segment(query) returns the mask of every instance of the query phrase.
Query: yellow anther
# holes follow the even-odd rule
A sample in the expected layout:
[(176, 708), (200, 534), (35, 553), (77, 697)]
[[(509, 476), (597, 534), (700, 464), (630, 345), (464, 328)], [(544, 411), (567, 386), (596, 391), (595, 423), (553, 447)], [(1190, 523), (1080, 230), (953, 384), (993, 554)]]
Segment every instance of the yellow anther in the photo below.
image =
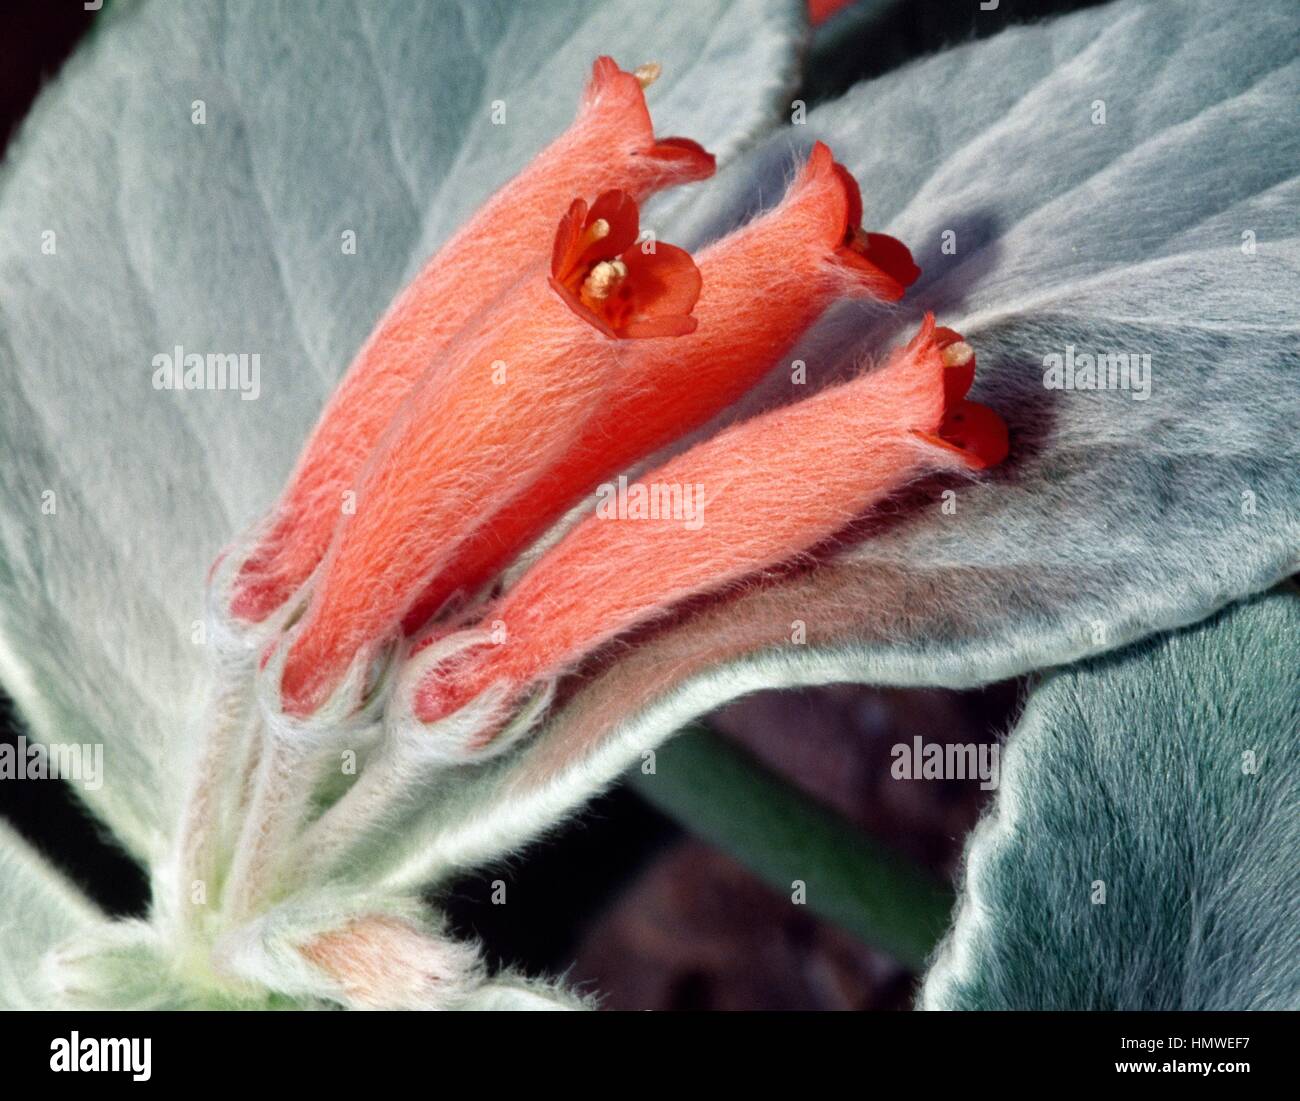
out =
[(662, 66), (656, 62), (650, 62), (637, 67), (634, 71), (634, 75), (643, 89), (647, 88), (658, 79), (662, 71)]
[(620, 260), (616, 259), (611, 261), (603, 261), (593, 266), (582, 286), (582, 295), (598, 302), (607, 298), (627, 276), (628, 272), (626, 265)]
[(951, 368), (965, 366), (974, 356), (974, 350), (970, 345), (964, 342), (957, 342), (946, 347), (942, 353), (942, 359), (945, 366)]

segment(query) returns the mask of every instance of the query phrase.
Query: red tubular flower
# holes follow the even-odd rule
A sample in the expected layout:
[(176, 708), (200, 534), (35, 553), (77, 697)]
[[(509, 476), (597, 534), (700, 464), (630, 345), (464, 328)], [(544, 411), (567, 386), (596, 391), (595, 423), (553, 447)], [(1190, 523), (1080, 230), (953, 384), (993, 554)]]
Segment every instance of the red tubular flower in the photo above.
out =
[[(905, 246), (891, 237), (861, 231), (862, 202), (856, 182), (819, 141), (779, 206), (701, 252), (697, 260), (703, 284), (694, 312), (698, 327), (680, 340), (642, 344), (628, 352), (618, 385), (593, 404), (593, 417), (561, 461), (471, 536), (408, 614), (404, 625), (409, 633), (419, 629), (455, 592), (472, 593), (483, 587), (578, 500), (605, 479), (699, 427), (740, 398), (775, 365), (834, 300), (844, 294), (896, 301), (920, 273)], [(622, 254), (625, 264), (645, 263), (654, 258), (635, 247)], [(574, 278), (569, 278), (570, 301), (579, 309)], [(569, 250), (579, 250), (582, 241), (571, 232)], [(656, 243), (657, 255), (672, 247)]]
[(362, 348), (312, 434), (268, 527), (240, 570), (232, 591), (231, 612), (246, 622), (260, 622), (287, 601), (320, 563), (339, 517), (344, 491), (354, 490), (364, 462), (423, 370), (444, 354), (449, 339), (531, 267), (544, 261), (551, 232), (574, 195), (622, 189), (639, 201), (660, 188), (706, 178), (714, 172), (714, 158), (692, 141), (674, 138), (656, 140), (642, 89), (657, 73), (657, 66), (629, 74), (604, 56), (595, 62), (576, 121), (518, 176), (499, 191), (438, 252), (396, 300)]
[(391, 423), (363, 472), (354, 515), (341, 518), (303, 622), (296, 628), (281, 679), (281, 702), (287, 714), (301, 716), (315, 712), (358, 655), (367, 660), (395, 629), (424, 583), (444, 566), (468, 527), (535, 480), (568, 450), (603, 389), (617, 382), (625, 340), (688, 330), (700, 276), (687, 252), (662, 244), (654, 255), (607, 274), (639, 234), (637, 205), (627, 193), (612, 190), (599, 196), (591, 207), (576, 199), (559, 224), (550, 279), (539, 270), (521, 280), (454, 342), (444, 362), (426, 372)]
[(506, 707), (534, 684), (564, 672), (598, 646), (694, 594), (714, 590), (791, 559), (843, 529), (855, 517), (925, 467), (959, 466), (980, 470), (1005, 455), (1005, 428), (981, 418), (979, 431), (965, 433), (966, 390), (974, 373), (974, 353), (952, 330), (937, 330), (929, 315), (917, 336), (877, 371), (733, 427), (678, 456), (642, 480), (654, 486), (703, 488), (706, 503), (697, 528), (679, 518), (641, 521), (588, 517), (548, 551), (483, 618), (505, 624), (505, 642), (464, 648), (428, 671), (414, 691), (413, 712), (420, 721), (438, 721), (491, 689)]

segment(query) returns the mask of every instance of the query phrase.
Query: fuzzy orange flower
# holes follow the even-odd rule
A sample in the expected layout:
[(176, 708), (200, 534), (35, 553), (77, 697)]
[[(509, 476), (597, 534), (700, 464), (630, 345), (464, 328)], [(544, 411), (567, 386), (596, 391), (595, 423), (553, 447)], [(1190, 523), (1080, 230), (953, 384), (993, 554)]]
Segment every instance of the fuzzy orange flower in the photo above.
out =
[(573, 444), (542, 479), (504, 507), (469, 538), (446, 569), (433, 580), (405, 618), (407, 632), (419, 630), (456, 592), (472, 596), (597, 484), (701, 426), (740, 398), (770, 371), (832, 302), (845, 295), (895, 301), (920, 274), (905, 246), (893, 238), (861, 231), (862, 205), (858, 185), (819, 141), (779, 205), (701, 252), (697, 259), (702, 285), (694, 312), (694, 331), (676, 342), (648, 342), (628, 350), (617, 387), (591, 399), (592, 417)]
[[(1005, 428), (996, 414), (965, 399), (973, 378), (973, 354), (957, 335), (928, 321), (917, 338), (878, 373), (730, 429), (657, 469), (654, 478), (707, 488), (708, 531), (581, 522), (493, 604), (492, 581), (603, 479), (620, 474), (716, 417), (762, 379), (836, 299), (855, 296), (895, 302), (920, 275), (906, 245), (862, 227), (863, 201), (854, 177), (817, 141), (779, 205), (693, 256), (641, 232), (638, 198), (658, 186), (708, 174), (713, 161), (689, 140), (654, 141), (638, 77), (600, 59), (577, 123), (444, 248), (380, 323), (321, 420), (269, 529), (238, 571), (229, 602), (235, 617), (256, 623), (301, 590), (303, 607), (263, 658), (285, 717), (306, 720), (329, 702), (332, 716), (359, 705), (375, 674), (375, 660), (401, 638), (433, 623), (422, 639), (397, 651), (404, 661), (453, 632), (452, 649), (426, 652), (405, 667), (402, 706), (420, 722), (436, 722), (485, 694), (506, 710), (536, 686), (552, 682), (598, 646), (682, 601), (788, 560), (822, 540), (924, 465), (984, 468), (1006, 454)], [(454, 631), (487, 616), (507, 623), (509, 644), (489, 649)], [(552, 210), (549, 263), (530, 235)], [(339, 511), (331, 495), (353, 489), (354, 508)], [(629, 181), (626, 187), (592, 188), (613, 173)], [(589, 583), (612, 570), (620, 576), (588, 594)], [(488, 741), (505, 710), (473, 735)]]
[[(593, 399), (617, 383), (626, 341), (689, 331), (695, 325), (690, 313), (700, 289), (700, 276), (687, 252), (665, 244), (632, 265), (619, 262), (639, 233), (638, 205), (625, 191), (608, 191), (590, 207), (575, 199), (555, 235), (551, 275), (536, 271), (518, 282), (447, 350), (446, 359), (417, 384), (382, 437), (361, 477), (354, 515), (341, 517), (302, 623), (297, 626), (283, 671), (281, 693), (287, 714), (310, 715), (341, 680), (354, 659), (368, 660), (395, 630), (425, 581), (443, 568), (476, 517), (491, 513), (560, 460), (587, 419)], [(597, 288), (603, 269), (621, 263), (615, 274)]]
[(392, 417), (422, 373), (444, 353), (451, 338), (525, 272), (543, 261), (556, 223), (574, 196), (618, 188), (640, 201), (659, 189), (706, 178), (714, 172), (714, 159), (697, 144), (682, 138), (656, 139), (642, 88), (658, 74), (653, 65), (633, 73), (621, 70), (611, 58), (596, 60), (575, 122), (512, 181), (503, 187), (445, 244), (391, 306), (357, 356), (313, 432), (276, 509), (242, 565), (229, 601), (233, 615), (244, 622), (260, 622), (290, 599), (321, 561), (339, 516), (344, 493), (355, 490), (361, 469)]
[(449, 659), (434, 665), (414, 689), (413, 713), (420, 722), (436, 722), (489, 692), (500, 711), (482, 726), (485, 739), (531, 686), (564, 672), (597, 647), (693, 595), (713, 591), (794, 557), (838, 533), (864, 510), (922, 470), (948, 466), (983, 469), (1006, 454), (1005, 427), (982, 419), (980, 430), (967, 434), (962, 427), (973, 406), (964, 399), (974, 375), (974, 351), (951, 330), (937, 328), (929, 315), (915, 338), (878, 370), (799, 402), (734, 426), (643, 476), (642, 484), (702, 495), (694, 504), (698, 526), (675, 516), (619, 521), (591, 514), (550, 550), (482, 617), (504, 625), (504, 640), (459, 647)]

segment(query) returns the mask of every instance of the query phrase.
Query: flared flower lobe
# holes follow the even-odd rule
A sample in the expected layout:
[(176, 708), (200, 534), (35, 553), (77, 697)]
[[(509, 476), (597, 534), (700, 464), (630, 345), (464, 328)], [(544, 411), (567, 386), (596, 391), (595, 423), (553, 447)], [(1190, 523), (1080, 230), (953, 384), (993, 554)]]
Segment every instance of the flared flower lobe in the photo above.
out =
[[(891, 301), (901, 298), (903, 293), (921, 274), (906, 246), (890, 235), (864, 231), (861, 225), (863, 208), (859, 185), (850, 172), (842, 165), (834, 163), (833, 168), (843, 187), (847, 204), (844, 225), (837, 254), (843, 263), (861, 270), (867, 278), (884, 279), (879, 297)], [(813, 157), (830, 157), (829, 150), (819, 142)]]
[(701, 290), (701, 275), (689, 253), (670, 244), (655, 242), (639, 243), (639, 215), (636, 202), (625, 191), (611, 190), (600, 195), (590, 208), (583, 199), (575, 199), (562, 221), (554, 243), (551, 267), (551, 285), (573, 311), (611, 338), (640, 338), (684, 335), (694, 331), (698, 323), (691, 314)]
[(918, 430), (915, 435), (927, 442), (960, 456), (965, 464), (972, 469), (982, 470), (998, 465), (1009, 454), (1009, 438), (1006, 423), (997, 412), (987, 406), (967, 400), (966, 396), (975, 378), (975, 352), (953, 329), (940, 328), (935, 331), (936, 343), (942, 351), (946, 367), (944, 415), (936, 431), (930, 432)]

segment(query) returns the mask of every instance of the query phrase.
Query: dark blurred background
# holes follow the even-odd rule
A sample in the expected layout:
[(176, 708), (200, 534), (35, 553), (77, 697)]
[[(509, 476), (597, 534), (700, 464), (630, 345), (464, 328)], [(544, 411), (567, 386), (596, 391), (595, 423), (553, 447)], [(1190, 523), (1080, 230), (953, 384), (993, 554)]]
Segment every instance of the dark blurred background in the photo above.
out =
[[(600, 799), (567, 828), (498, 869), (454, 883), (447, 903), (456, 929), (482, 938), (491, 961), (538, 973), (564, 974), (581, 989), (600, 992), (606, 1007), (628, 1009), (904, 1009), (910, 1005), (918, 976), (760, 882), (729, 856), (693, 838), (622, 785)], [(899, 782), (890, 778), (890, 747), (919, 735), (928, 742), (992, 743), (1014, 724), (1024, 686), (1010, 682), (973, 692), (908, 691), (847, 686), (756, 694), (713, 715), (709, 725), (862, 831), (945, 879), (955, 877), (963, 841), (990, 796), (974, 781)], [(858, 0), (828, 19), (816, 34), (802, 98), (812, 105), (916, 57), (1021, 22), (1086, 6), (1078, 0), (1001, 0), (994, 11), (981, 11), (979, 0)], [(108, 844), (65, 784), (0, 782), (0, 813), (114, 915), (144, 914), (149, 894), (142, 870)], [(53, 76), (96, 18), (79, 0), (6, 0), (0, 19), (0, 137), (7, 146), (43, 82)], [(8, 700), (0, 693), (0, 737), (13, 741), (22, 729)], [(508, 879), (510, 906), (491, 905), (491, 880)]]

